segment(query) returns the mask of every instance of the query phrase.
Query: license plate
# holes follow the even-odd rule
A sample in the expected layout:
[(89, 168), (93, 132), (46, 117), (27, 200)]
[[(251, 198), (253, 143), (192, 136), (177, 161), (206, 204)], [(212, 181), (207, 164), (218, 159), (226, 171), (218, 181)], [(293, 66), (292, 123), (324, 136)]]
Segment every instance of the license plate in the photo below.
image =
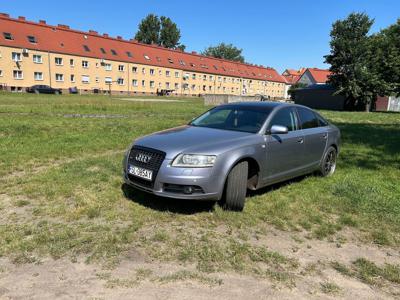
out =
[(130, 165), (128, 169), (128, 172), (132, 175), (145, 179), (151, 181), (152, 179), (153, 172), (150, 170), (149, 170), (142, 168)]

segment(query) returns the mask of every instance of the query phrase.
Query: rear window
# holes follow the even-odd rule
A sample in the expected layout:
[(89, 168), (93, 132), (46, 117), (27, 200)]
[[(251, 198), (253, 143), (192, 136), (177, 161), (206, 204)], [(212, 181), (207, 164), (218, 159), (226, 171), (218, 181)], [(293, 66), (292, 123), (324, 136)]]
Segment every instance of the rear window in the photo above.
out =
[(301, 127), (302, 129), (306, 129), (319, 127), (319, 122), (317, 117), (315, 113), (312, 111), (306, 108), (298, 107), (297, 110), (299, 114), (300, 121)]

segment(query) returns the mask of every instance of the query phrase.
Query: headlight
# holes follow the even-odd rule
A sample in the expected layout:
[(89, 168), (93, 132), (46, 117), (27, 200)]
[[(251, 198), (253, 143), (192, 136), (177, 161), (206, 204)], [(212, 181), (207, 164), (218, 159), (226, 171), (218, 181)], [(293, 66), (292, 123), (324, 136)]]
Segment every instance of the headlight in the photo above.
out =
[(185, 154), (179, 154), (173, 161), (171, 165), (171, 166), (176, 167), (190, 167), (194, 168), (199, 167), (212, 167), (214, 164), (216, 159), (216, 155), (207, 155)]

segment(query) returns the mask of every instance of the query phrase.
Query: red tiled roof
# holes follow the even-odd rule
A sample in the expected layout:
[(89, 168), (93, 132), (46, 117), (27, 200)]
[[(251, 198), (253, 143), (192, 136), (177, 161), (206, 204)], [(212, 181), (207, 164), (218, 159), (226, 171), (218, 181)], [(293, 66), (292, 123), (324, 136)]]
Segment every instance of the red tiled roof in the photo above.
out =
[[(241, 63), (220, 59), (199, 55), (195, 53), (188, 53), (177, 50), (166, 49), (155, 45), (146, 45), (133, 40), (128, 41), (124, 40), (120, 37), (112, 38), (105, 34), (101, 35), (92, 30), (88, 32), (73, 30), (65, 25), (51, 26), (42, 21), (38, 23), (27, 21), (22, 17), (15, 19), (11, 18), (6, 14), (0, 14), (0, 45), (66, 54), (142, 64), (179, 69), (189, 71), (215, 74), (219, 75), (241, 77), (251, 79), (274, 81), (284, 83), (285, 79), (272, 68), (265, 67)], [(7, 40), (2, 36), (1, 32), (8, 32), (12, 34), (14, 40)], [(37, 43), (33, 43), (29, 42), (27, 36), (35, 36)], [(89, 52), (84, 49), (85, 44), (90, 50)], [(132, 58), (127, 55), (128, 50), (132, 54)], [(115, 51), (117, 55), (112, 54), (111, 50)], [(103, 53), (100, 48), (104, 49), (106, 53)]]
[(286, 69), (282, 74), (282, 75), (285, 79), (287, 83), (292, 84), (293, 84), (297, 83), (303, 73), (305, 72), (306, 68), (302, 68), (298, 70), (290, 69)]
[(317, 83), (326, 83), (328, 79), (329, 75), (333, 74), (328, 70), (325, 69), (311, 68), (306, 69), (310, 72), (314, 79)]

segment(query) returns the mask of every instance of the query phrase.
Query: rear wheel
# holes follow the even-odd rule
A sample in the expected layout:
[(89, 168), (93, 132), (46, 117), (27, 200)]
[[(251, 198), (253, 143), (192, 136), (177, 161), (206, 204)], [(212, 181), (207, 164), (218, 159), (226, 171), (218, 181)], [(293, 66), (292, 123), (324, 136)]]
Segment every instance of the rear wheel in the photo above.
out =
[(323, 177), (330, 176), (335, 172), (336, 167), (337, 153), (336, 149), (332, 146), (330, 146), (325, 153), (322, 161), (320, 167), (320, 173)]
[(223, 208), (226, 209), (236, 211), (242, 211), (244, 207), (247, 188), (248, 168), (248, 161), (244, 161), (239, 163), (235, 166), (233, 168), (230, 172), (227, 179), (225, 190), (225, 196), (223, 200)]

